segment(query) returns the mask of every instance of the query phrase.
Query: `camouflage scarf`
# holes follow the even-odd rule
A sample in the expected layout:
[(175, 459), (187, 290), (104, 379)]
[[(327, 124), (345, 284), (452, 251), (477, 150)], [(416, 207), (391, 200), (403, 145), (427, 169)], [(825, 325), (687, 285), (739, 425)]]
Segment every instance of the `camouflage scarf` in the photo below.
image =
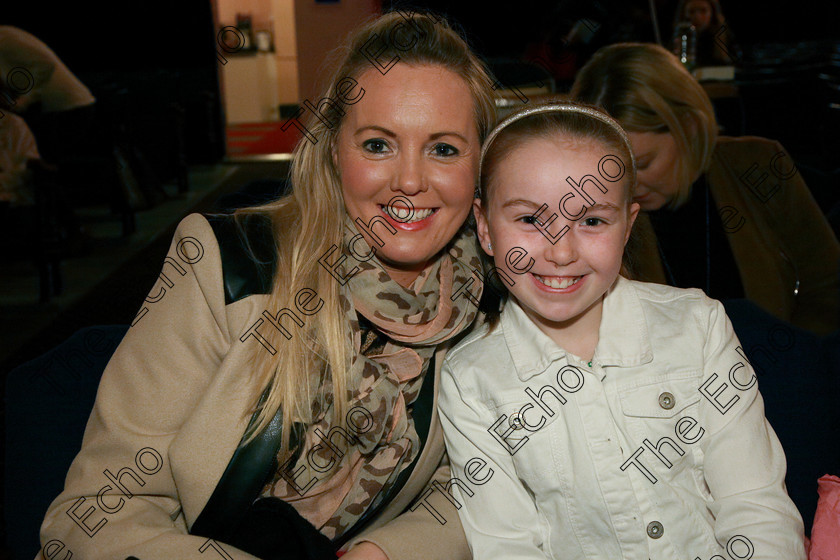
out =
[[(291, 503), (298, 512), (329, 538), (338, 537), (355, 523), (368, 508), (376, 506), (384, 488), (394, 482), (402, 469), (410, 465), (419, 452), (419, 440), (408, 407), (417, 398), (436, 345), (460, 333), (471, 324), (478, 311), (466, 296), (460, 295), (453, 300), (452, 295), (473, 278), (469, 291), (480, 296), (481, 284), (470, 270), (481, 270), (475, 234), (465, 225), (435, 260), (427, 266), (408, 289), (392, 280), (377, 257), (366, 258), (372, 251), (352, 222), (346, 218), (342, 253), (346, 259), (337, 271), (344, 276), (357, 269), (342, 287), (341, 300), (346, 319), (347, 333), (354, 349), (348, 381), (348, 415), (342, 426), (330, 425), (324, 409), (307, 429), (298, 461), (286, 470), (293, 474), (296, 489), (277, 472), (263, 492), (263, 496), (275, 496)], [(363, 332), (357, 313), (371, 322), (377, 331)], [(376, 336), (365, 336), (363, 351), (363, 335), (375, 334), (380, 332), (379, 344), (370, 344)], [(334, 263), (339, 257), (334, 253), (328, 260)], [(323, 388), (331, 394), (331, 383)], [(385, 232), (383, 227), (377, 226), (377, 232)], [(380, 234), (386, 244), (388, 236)]]

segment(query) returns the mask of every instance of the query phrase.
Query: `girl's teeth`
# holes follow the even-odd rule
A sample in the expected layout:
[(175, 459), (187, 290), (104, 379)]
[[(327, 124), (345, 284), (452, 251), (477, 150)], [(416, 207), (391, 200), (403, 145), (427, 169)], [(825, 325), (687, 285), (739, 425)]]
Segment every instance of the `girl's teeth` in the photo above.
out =
[(579, 281), (580, 277), (571, 277), (573, 278), (565, 277), (559, 279), (556, 277), (543, 277), (538, 275), (534, 275), (540, 282), (546, 285), (555, 289), (565, 289)]
[[(434, 209), (415, 209), (412, 216), (412, 211), (409, 208), (401, 207), (383, 206), (384, 211), (395, 219), (403, 223), (413, 223), (424, 219), (431, 215), (434, 211)], [(408, 219), (410, 215), (412, 219)]]

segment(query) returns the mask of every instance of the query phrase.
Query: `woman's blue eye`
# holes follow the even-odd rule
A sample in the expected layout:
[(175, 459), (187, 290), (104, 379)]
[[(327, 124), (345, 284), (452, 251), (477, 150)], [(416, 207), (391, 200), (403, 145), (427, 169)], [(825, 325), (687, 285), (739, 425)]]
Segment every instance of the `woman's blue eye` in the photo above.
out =
[(366, 150), (373, 153), (380, 153), (384, 152), (387, 147), (387, 143), (383, 140), (379, 139), (372, 139), (364, 142), (363, 145)]
[(459, 152), (456, 148), (448, 144), (442, 144), (444, 143), (435, 145), (434, 150), (436, 155), (441, 156), (453, 156), (458, 154)]

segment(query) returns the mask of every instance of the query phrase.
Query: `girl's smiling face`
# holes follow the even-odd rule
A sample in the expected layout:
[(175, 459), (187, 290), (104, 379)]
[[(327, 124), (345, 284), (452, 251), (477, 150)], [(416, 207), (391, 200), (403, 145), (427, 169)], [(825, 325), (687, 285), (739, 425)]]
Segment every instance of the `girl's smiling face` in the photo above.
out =
[[(516, 282), (507, 288), (538, 327), (555, 340), (562, 333), (598, 333), (603, 296), (616, 280), (620, 270), (624, 248), (640, 206), (628, 200), (626, 178), (613, 182), (606, 181), (599, 174), (599, 161), (612, 152), (597, 141), (535, 138), (528, 140), (509, 154), (497, 165), (490, 182), (490, 194), (487, 208), (482, 209), (480, 201), (475, 201), (474, 208), (483, 249), (493, 258), (496, 266)], [(585, 191), (595, 202), (591, 205), (570, 185), (567, 176), (579, 185), (586, 174), (597, 178), (608, 192), (603, 193), (591, 182), (586, 182)], [(536, 226), (551, 220), (555, 220), (545, 229), (557, 240), (553, 244)], [(517, 269), (513, 270), (506, 262), (509, 251)], [(536, 221), (533, 216), (543, 204), (547, 205)], [(577, 221), (572, 219), (584, 206), (586, 210)], [(515, 261), (523, 250), (528, 252), (521, 260)], [(566, 216), (559, 208), (562, 199)], [(556, 237), (567, 228), (561, 238)], [(534, 263), (528, 268), (529, 259)]]

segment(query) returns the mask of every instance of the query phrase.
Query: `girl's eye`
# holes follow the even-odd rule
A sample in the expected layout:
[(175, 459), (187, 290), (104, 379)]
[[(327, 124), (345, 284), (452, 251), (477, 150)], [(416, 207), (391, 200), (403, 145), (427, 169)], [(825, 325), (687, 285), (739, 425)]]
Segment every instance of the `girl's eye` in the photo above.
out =
[(600, 225), (606, 222), (600, 218), (594, 217), (584, 218), (583, 222), (586, 226), (593, 227)]
[(517, 219), (517, 221), (521, 221), (523, 223), (531, 225), (541, 225), (534, 215), (527, 215), (521, 217)]
[(388, 146), (384, 140), (380, 139), (370, 139), (363, 142), (363, 146), (366, 151), (373, 153), (384, 153)]
[(448, 157), (456, 155), (459, 153), (458, 149), (449, 144), (441, 143), (435, 145), (433, 149), (436, 156)]

